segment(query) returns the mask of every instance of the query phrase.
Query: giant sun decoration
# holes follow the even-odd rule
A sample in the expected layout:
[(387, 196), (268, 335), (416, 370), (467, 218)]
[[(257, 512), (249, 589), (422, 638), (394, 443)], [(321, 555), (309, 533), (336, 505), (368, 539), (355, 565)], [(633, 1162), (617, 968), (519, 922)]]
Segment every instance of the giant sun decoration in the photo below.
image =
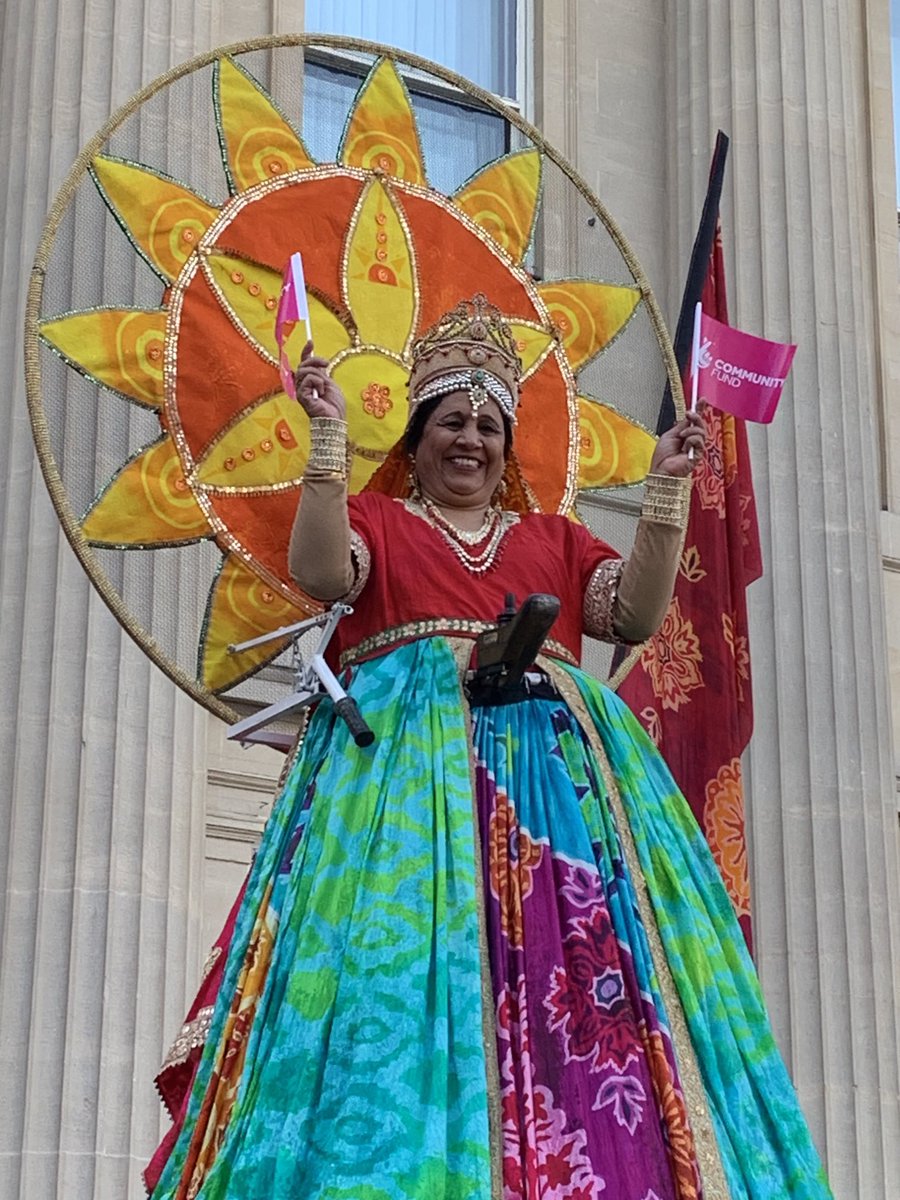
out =
[[(315, 163), (297, 131), (234, 54), (221, 53), (212, 66), (215, 114), (230, 198), (220, 207), (149, 166), (98, 152), (89, 161), (93, 182), (133, 245), (162, 282), (162, 304), (152, 309), (94, 308), (35, 320), (35, 336), (90, 381), (158, 415), (160, 436), (123, 463), (80, 519), (69, 516), (67, 531), (92, 575), (88, 547), (151, 551), (212, 539), (222, 552), (200, 637), (195, 696), (227, 716), (215, 699), (284, 649), (284, 642), (235, 655), (227, 647), (321, 610), (287, 575), (287, 542), (309, 448), (308, 420), (280, 386), (274, 324), (283, 266), (294, 249), (303, 251), (315, 348), (348, 398), (351, 492), (362, 490), (404, 430), (412, 344), (417, 336), (462, 298), (481, 290), (508, 316), (524, 367), (516, 450), (523, 472), (543, 510), (573, 514), (576, 491), (638, 483), (646, 473), (655, 439), (640, 423), (579, 390), (578, 373), (615, 341), (641, 303), (653, 300), (646, 287), (573, 278), (536, 281), (524, 266), (540, 207), (543, 155), (533, 145), (490, 162), (450, 197), (429, 186), (413, 105), (397, 66), (409, 56), (380, 55), (359, 89), (334, 163)], [(157, 651), (153, 655), (181, 682), (183, 673)]]

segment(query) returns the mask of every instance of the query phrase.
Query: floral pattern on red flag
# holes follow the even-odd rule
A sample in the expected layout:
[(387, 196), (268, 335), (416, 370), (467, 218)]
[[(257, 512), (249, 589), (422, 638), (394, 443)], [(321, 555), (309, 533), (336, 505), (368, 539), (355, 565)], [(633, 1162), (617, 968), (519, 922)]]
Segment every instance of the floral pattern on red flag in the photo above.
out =
[[(708, 450), (705, 461), (695, 474), (689, 521), (672, 603), (662, 625), (619, 690), (662, 752), (710, 844), (747, 940), (751, 945), (750, 904), (740, 757), (750, 738), (753, 723), (746, 587), (761, 574), (762, 567), (745, 424), (731, 415), (707, 409)], [(703, 295), (703, 310), (727, 322), (721, 235), (717, 232)]]

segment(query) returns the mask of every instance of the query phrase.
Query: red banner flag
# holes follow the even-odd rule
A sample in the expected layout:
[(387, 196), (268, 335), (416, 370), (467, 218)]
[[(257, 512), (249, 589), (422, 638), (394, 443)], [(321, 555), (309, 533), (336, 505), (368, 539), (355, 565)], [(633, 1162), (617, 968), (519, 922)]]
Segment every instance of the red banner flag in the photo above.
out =
[(770, 341), (743, 332), (700, 310), (698, 366), (698, 392), (701, 399), (719, 409), (746, 420), (769, 423), (773, 417), (797, 346)]
[[(695, 474), (688, 527), (673, 599), (663, 624), (621, 686), (619, 691), (659, 746), (709, 842), (749, 944), (751, 940), (749, 879), (745, 833), (741, 757), (752, 731), (752, 702), (745, 588), (762, 573), (762, 568), (745, 425), (733, 415), (708, 408), (704, 414), (708, 437), (707, 455)], [(717, 229), (702, 296), (703, 310), (725, 323), (727, 316), (721, 235)]]

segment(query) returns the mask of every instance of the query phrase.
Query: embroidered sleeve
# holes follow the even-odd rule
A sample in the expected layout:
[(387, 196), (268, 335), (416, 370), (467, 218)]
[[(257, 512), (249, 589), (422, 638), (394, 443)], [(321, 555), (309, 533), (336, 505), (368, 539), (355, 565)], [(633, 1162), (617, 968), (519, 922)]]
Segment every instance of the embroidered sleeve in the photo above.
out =
[(369, 576), (371, 565), (371, 555), (367, 544), (363, 538), (355, 529), (351, 529), (350, 538), (350, 551), (355, 574), (354, 582), (348, 592), (341, 599), (344, 603), (352, 604), (359, 598), (365, 586)]
[(607, 558), (598, 565), (591, 576), (584, 594), (583, 607), (584, 630), (589, 635), (605, 641), (618, 643), (624, 641), (614, 631), (614, 611), (618, 589), (625, 561), (620, 558)]
[(172, 1044), (160, 1069), (161, 1073), (186, 1061), (192, 1050), (200, 1049), (204, 1046), (211, 1024), (214, 1011), (214, 1005), (199, 1009), (194, 1018), (184, 1024), (179, 1034)]

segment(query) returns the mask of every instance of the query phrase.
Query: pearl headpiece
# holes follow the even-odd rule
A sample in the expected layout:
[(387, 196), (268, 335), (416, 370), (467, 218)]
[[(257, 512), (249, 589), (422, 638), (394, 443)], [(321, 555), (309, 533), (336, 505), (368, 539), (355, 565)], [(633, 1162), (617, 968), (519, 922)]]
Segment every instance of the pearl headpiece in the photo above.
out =
[(467, 391), (475, 414), (488, 398), (494, 399), (511, 423), (515, 424), (521, 368), (515, 340), (508, 324), (498, 309), (479, 293), (470, 301), (464, 301), (444, 316), (413, 345), (413, 363), (409, 383), (411, 416), (423, 401), (462, 390)]

